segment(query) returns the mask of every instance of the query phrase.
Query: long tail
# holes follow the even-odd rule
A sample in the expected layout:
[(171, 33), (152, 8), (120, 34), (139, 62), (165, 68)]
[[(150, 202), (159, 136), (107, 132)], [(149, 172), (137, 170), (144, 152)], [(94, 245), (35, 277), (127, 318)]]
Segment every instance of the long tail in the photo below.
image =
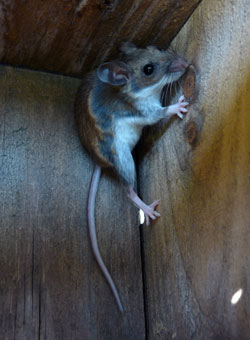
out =
[(98, 187), (101, 174), (101, 167), (96, 164), (92, 177), (89, 191), (88, 202), (88, 219), (89, 233), (92, 247), (96, 260), (108, 283), (112, 291), (115, 298), (120, 311), (123, 312), (123, 307), (121, 301), (114, 283), (104, 263), (101, 255), (99, 250), (96, 233), (95, 219), (94, 212), (96, 195)]

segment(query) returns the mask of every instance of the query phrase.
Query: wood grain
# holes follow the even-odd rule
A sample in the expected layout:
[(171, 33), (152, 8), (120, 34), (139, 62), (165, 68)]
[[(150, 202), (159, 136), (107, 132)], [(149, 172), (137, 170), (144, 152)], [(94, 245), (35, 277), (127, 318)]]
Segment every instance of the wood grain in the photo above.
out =
[(128, 200), (123, 189), (114, 178), (102, 176), (97, 199), (96, 218), (100, 247), (105, 262), (115, 281), (125, 309), (123, 316), (119, 313), (112, 294), (93, 257), (88, 236), (86, 221), (86, 207), (88, 187), (93, 168), (93, 164), (81, 147), (74, 124), (73, 105), (79, 81), (72, 78), (22, 70), (0, 66), (0, 73), (0, 259), (0, 338), (5, 340), (18, 339), (32, 340), (39, 339), (55, 340), (82, 339), (145, 339), (140, 246), (137, 211)]
[[(146, 284), (147, 327), (149, 339), (250, 339), (250, 286), (249, 282), (250, 272), (250, 175), (250, 99), (249, 95), (250, 81), (250, 28), (249, 24), (250, 4), (249, 0), (231, 1), (204, 0), (177, 36), (173, 44), (180, 53), (185, 55), (195, 66), (197, 74), (197, 95), (194, 99), (187, 116), (183, 121), (174, 120), (162, 138), (158, 140), (151, 152), (141, 163), (139, 168), (141, 193), (146, 202), (161, 198), (160, 212), (162, 217), (152, 226), (143, 228), (144, 248), (144, 268)], [(231, 304), (232, 295), (241, 288), (244, 294), (236, 305)]]
[(200, 0), (115, 0), (78, 0), (64, 1), (58, 0), (42, 1), (38, 0), (28, 1), (6, 0), (0, 2), (0, 62), (12, 65), (23, 66), (39, 70), (43, 70), (77, 76), (99, 64), (102, 60), (117, 56), (117, 44), (123, 40), (132, 40), (140, 45), (157, 44), (161, 47), (166, 47), (186, 21), (198, 4)]

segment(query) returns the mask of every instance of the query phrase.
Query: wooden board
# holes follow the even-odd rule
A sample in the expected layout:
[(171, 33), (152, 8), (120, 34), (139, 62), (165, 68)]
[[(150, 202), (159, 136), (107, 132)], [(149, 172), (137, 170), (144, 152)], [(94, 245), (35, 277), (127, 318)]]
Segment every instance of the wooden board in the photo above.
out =
[[(143, 228), (146, 289), (146, 308), (148, 339), (241, 339), (250, 339), (250, 280), (250, 141), (250, 40), (250, 4), (249, 0), (231, 1), (204, 0), (175, 39), (173, 45), (195, 65), (197, 71), (196, 94), (187, 116), (183, 121), (176, 119), (139, 166), (141, 195), (148, 202), (159, 198), (161, 202), (159, 209), (162, 217), (151, 226)], [(240, 289), (244, 290), (241, 298), (235, 306), (231, 302), (231, 297)]]
[(136, 210), (129, 201), (122, 188), (114, 178), (102, 177), (97, 198), (96, 220), (101, 251), (105, 262), (115, 281), (125, 309), (124, 317), (119, 313), (111, 292), (93, 257), (88, 236), (86, 221), (86, 205), (88, 188), (93, 167), (93, 163), (83, 151), (78, 138), (73, 119), (73, 104), (79, 81), (75, 79), (35, 72), (14, 69), (9, 67), (0, 67), (0, 242), (0, 338), (5, 340), (16, 339), (34, 340), (39, 339), (55, 340), (72, 339), (145, 339), (139, 227)]
[(200, 0), (115, 0), (73, 0), (69, 1), (53, 0), (42, 1), (38, 0), (28, 1), (6, 0), (0, 3), (0, 62), (20, 66), (77, 76), (95, 66), (105, 59), (111, 58), (117, 54), (117, 44), (123, 40), (131, 40), (142, 45), (155, 43), (163, 47), (167, 46), (199, 3)]

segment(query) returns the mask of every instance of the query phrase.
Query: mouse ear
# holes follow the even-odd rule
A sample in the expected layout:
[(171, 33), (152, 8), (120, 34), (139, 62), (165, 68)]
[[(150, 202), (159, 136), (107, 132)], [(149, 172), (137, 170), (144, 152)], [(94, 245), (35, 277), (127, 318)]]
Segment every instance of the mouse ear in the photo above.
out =
[(124, 62), (118, 61), (114, 61), (112, 62), (108, 62), (100, 65), (97, 70), (97, 74), (99, 79), (103, 82), (109, 83), (109, 84), (118, 86), (121, 85), (126, 85), (129, 80), (131, 74), (129, 71), (128, 67)]
[(121, 42), (118, 48), (119, 50), (120, 51), (127, 55), (129, 55), (133, 53), (137, 49), (135, 45), (133, 43), (129, 42)]

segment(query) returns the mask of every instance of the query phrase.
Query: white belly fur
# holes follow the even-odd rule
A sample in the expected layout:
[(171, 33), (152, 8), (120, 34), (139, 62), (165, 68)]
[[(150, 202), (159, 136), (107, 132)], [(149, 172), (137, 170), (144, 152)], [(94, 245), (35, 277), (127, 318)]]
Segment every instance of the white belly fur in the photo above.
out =
[(124, 118), (121, 118), (116, 122), (115, 127), (115, 131), (117, 143), (122, 143), (126, 144), (129, 148), (131, 150), (132, 150), (138, 141), (141, 135), (141, 134), (144, 124), (142, 124), (142, 119), (139, 117), (128, 117)]

